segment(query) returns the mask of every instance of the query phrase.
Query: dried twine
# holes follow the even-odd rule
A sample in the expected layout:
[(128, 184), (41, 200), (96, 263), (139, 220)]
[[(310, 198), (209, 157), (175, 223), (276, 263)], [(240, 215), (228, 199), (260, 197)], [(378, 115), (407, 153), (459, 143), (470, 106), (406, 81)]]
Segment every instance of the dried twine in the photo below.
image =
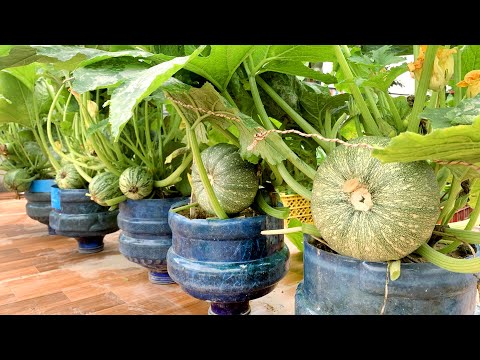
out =
[[(327, 138), (318, 134), (307, 134), (294, 129), (286, 130), (271, 129), (269, 130), (259, 131), (254, 136), (254, 140), (247, 148), (247, 150), (252, 151), (260, 141), (263, 141), (269, 134), (274, 133), (285, 134), (294, 133), (303, 137), (309, 138), (314, 137), (326, 142), (337, 143), (352, 148), (366, 148), (372, 150), (376, 148), (370, 144), (362, 143), (358, 143), (352, 144), (336, 138)], [(240, 122), (239, 117), (234, 117), (221, 113), (201, 108), (188, 104), (186, 104), (167, 95), (168, 99), (177, 104), (183, 107), (211, 115), (231, 120), (236, 122)], [(440, 160), (431, 160), (434, 162), (443, 165), (459, 165), (468, 167), (480, 173), (480, 166), (463, 161), (457, 160), (448, 161)]]

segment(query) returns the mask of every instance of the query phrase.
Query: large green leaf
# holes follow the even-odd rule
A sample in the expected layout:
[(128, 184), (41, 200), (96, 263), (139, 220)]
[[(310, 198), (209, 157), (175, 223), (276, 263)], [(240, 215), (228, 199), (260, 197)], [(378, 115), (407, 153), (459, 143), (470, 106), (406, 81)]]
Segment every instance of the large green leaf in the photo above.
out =
[(0, 45), (0, 70), (7, 68), (19, 66), (27, 65), (36, 61), (40, 56), (36, 55), (36, 50), (30, 46), (26, 45)]
[(36, 70), (37, 66), (33, 63), (27, 65), (19, 66), (2, 70), (16, 77), (19, 80), (32, 92), (34, 91), (35, 84), (37, 76), (36, 75)]
[(205, 57), (199, 56), (191, 60), (184, 68), (202, 76), (222, 91), (225, 90), (233, 74), (239, 66), (245, 59), (253, 49), (253, 45), (213, 45), (209, 55)]
[(263, 68), (267, 64), (273, 61), (277, 61), (281, 60), (288, 61), (315, 62), (331, 62), (336, 61), (336, 59), (333, 46), (329, 45), (256, 45), (252, 54), (254, 69), (252, 70), (256, 73), (260, 72)]
[(316, 125), (319, 118), (325, 116), (321, 113), (327, 108), (334, 109), (344, 106), (346, 102), (350, 99), (350, 94), (342, 94), (331, 96), (328, 88), (306, 82), (302, 84), (300, 95), (300, 103), (302, 107), (302, 114), (311, 122)]
[(399, 66), (390, 68), (388, 71), (381, 71), (377, 73), (362, 83), (361, 86), (366, 86), (373, 87), (379, 89), (383, 91), (387, 91), (388, 89), (397, 78), (408, 70), (407, 65), (404, 64)]
[(149, 65), (140, 62), (134, 63), (121, 59), (114, 59), (110, 60), (106, 60), (86, 67), (79, 68), (73, 72), (74, 79), (72, 83), (73, 90), (81, 94), (87, 91), (95, 90), (100, 88), (111, 87), (118, 85), (121, 82), (139, 75), (143, 71), (149, 67)]
[(197, 56), (203, 48), (199, 48), (189, 56), (175, 58), (171, 60), (154, 66), (140, 72), (134, 77), (128, 79), (113, 91), (110, 103), (110, 109), (109, 122), (112, 126), (111, 131), (117, 141), (121, 130), (127, 121), (132, 117), (134, 107), (140, 103), (144, 98), (148, 96), (172, 76), (179, 70), (184, 67), (187, 62)]
[(395, 50), (393, 50), (391, 45), (385, 45), (375, 49), (373, 49), (363, 54), (349, 56), (349, 61), (358, 64), (364, 65), (377, 70), (377, 71), (389, 65), (404, 62), (406, 61), (406, 58), (397, 56), (395, 54)]
[(302, 76), (308, 78), (314, 79), (322, 82), (326, 84), (333, 84), (337, 82), (337, 80), (334, 76), (317, 71), (314, 70), (304, 65), (304, 63), (300, 61), (275, 60), (268, 63), (256, 74), (259, 74), (268, 71), (272, 71), (286, 74), (291, 75)]
[[(391, 49), (394, 54), (398, 56), (411, 55), (413, 54), (413, 45), (393, 45), (392, 44)], [(361, 45), (361, 49), (363, 53), (365, 53), (376, 50), (384, 46), (385, 45)]]
[(451, 121), (446, 115), (452, 109), (448, 108), (425, 108), (419, 115), (422, 119), (426, 119), (430, 121), (433, 129), (445, 128), (452, 126)]
[(476, 96), (477, 97), (463, 99), (456, 107), (448, 108), (425, 108), (420, 115), (423, 118), (430, 120), (434, 129), (447, 127), (455, 125), (470, 125), (476, 117), (480, 115), (480, 95)]
[(14, 122), (19, 123), (28, 127), (32, 127), (31, 120), (30, 109), (29, 107), (32, 102), (33, 93), (18, 79), (12, 75), (4, 71), (0, 71), (0, 123)]
[(3, 57), (9, 55), (10, 51), (13, 47), (15, 45), (0, 45), (0, 57)]
[(434, 129), (429, 135), (422, 135), (411, 132), (404, 132), (391, 139), (389, 145), (382, 149), (374, 149), (372, 154), (383, 162), (408, 162), (420, 160), (463, 161), (476, 164), (480, 162), (480, 117), (477, 117), (472, 125), (460, 125), (447, 128)]
[(455, 107), (450, 110), (446, 115), (451, 121), (451, 125), (470, 125), (477, 116), (480, 115), (480, 95), (475, 96), (477, 97), (471, 98), (467, 98), (463, 100)]
[(103, 60), (118, 57), (147, 58), (152, 56), (154, 54), (140, 50), (124, 50), (112, 52), (96, 49), (78, 46), (58, 45), (40, 45), (36, 46), (32, 45), (33, 48), (37, 50), (37, 54), (42, 57), (37, 61), (52, 62), (52, 58), (58, 60), (57, 66), (69, 70), (73, 70), (79, 67), (83, 67)]
[(463, 48), (461, 56), (462, 64), (462, 79), (464, 78), (465, 74), (473, 70), (480, 70), (480, 45), (468, 45)]

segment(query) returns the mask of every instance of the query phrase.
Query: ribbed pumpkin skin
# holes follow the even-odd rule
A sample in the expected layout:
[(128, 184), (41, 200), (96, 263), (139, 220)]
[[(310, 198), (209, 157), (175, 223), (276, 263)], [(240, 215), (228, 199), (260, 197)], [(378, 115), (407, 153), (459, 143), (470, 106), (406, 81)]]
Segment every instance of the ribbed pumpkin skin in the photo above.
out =
[(146, 168), (139, 166), (133, 166), (128, 168), (123, 171), (119, 178), (119, 187), (121, 191), (126, 197), (130, 199), (135, 200), (143, 199), (151, 193), (153, 189), (153, 178)]
[[(220, 204), (227, 214), (232, 214), (237, 213), (249, 207), (253, 202), (258, 189), (258, 178), (256, 174), (256, 168), (254, 164), (242, 159), (237, 147), (231, 144), (223, 143), (219, 143), (202, 151), (201, 157), (210, 181)], [(192, 190), (195, 195), (200, 207), (210, 214), (215, 214), (213, 207), (211, 205), (195, 164), (192, 167)]]
[(103, 172), (96, 175), (92, 180), (89, 185), (88, 190), (91, 200), (102, 206), (108, 206), (104, 201), (118, 197), (122, 195), (122, 193), (119, 188), (119, 177), (112, 173), (108, 172)]
[[(350, 148), (339, 145), (318, 168), (313, 182), (311, 208), (314, 223), (331, 249), (342, 255), (368, 261), (384, 261), (400, 259), (411, 253), (430, 238), (438, 217), (440, 209), (439, 190), (433, 169), (424, 161), (405, 163), (382, 163), (371, 155), (371, 150), (363, 148)], [(358, 179), (359, 184), (364, 184), (371, 197), (371, 208), (367, 211), (359, 210), (354, 207), (351, 200), (352, 193), (346, 192), (345, 182), (351, 179)], [(348, 142), (353, 143), (365, 143), (382, 146), (388, 144), (390, 138), (376, 137), (360, 137)]]
[(57, 171), (55, 179), (57, 186), (61, 189), (81, 189), (85, 187), (85, 182), (81, 175), (77, 171), (73, 164), (68, 163), (64, 165)]

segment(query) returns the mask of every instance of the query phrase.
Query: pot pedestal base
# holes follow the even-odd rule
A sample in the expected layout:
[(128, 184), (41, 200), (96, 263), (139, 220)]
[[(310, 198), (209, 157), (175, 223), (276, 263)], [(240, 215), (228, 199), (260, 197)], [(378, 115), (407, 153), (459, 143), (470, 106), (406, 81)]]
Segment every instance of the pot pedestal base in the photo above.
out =
[(96, 236), (94, 237), (76, 237), (75, 239), (77, 240), (78, 246), (78, 252), (83, 254), (87, 254), (101, 252), (104, 248), (104, 241), (103, 243), (104, 236)]
[(149, 279), (150, 282), (154, 284), (164, 285), (173, 284), (175, 283), (170, 277), (167, 271), (163, 272), (161, 272), (149, 271), (148, 275)]
[(53, 229), (49, 224), (48, 226), (48, 234), (51, 235), (56, 235), (55, 230), (56, 229)]
[(251, 308), (248, 300), (244, 302), (224, 303), (212, 302), (208, 310), (208, 315), (249, 315), (251, 312)]

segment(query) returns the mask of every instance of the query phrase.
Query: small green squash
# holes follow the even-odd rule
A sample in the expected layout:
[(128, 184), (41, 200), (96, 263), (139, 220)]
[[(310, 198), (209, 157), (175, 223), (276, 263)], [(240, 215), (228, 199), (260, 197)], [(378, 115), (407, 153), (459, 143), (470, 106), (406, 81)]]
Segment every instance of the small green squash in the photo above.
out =
[(105, 171), (94, 176), (88, 187), (88, 192), (87, 196), (90, 196), (90, 199), (102, 206), (108, 206), (105, 201), (122, 196), (122, 193), (119, 188), (119, 177), (116, 175), (107, 171)]
[(152, 193), (154, 180), (152, 175), (147, 168), (140, 166), (133, 166), (128, 168), (123, 171), (119, 178), (119, 187), (122, 193), (128, 198), (133, 200), (137, 200), (142, 199), (146, 197)]
[(26, 169), (22, 168), (12, 169), (7, 171), (4, 175), (3, 181), (5, 188), (9, 191), (24, 192), (28, 190), (32, 182), (35, 178), (30, 175)]
[[(438, 217), (440, 209), (439, 190), (434, 172), (427, 162), (423, 161), (404, 163), (382, 163), (371, 155), (371, 150), (365, 148), (340, 146), (333, 151), (318, 168), (313, 182), (311, 206), (313, 222), (330, 248), (343, 255), (366, 261), (384, 261), (400, 259), (411, 253), (430, 238)], [(351, 143), (365, 143), (382, 147), (387, 145), (390, 139), (382, 137), (365, 136), (348, 141)]]
[[(219, 143), (202, 151), (201, 156), (204, 165), (210, 182), (219, 202), (226, 214), (234, 214), (242, 211), (249, 207), (253, 202), (259, 187), (259, 181), (256, 172), (256, 166), (253, 164), (241, 158), (238, 147), (234, 145), (225, 143)], [(195, 195), (200, 207), (210, 214), (215, 214), (213, 207), (211, 205), (195, 164), (192, 164), (192, 190)]]
[(67, 163), (60, 168), (56, 173), (55, 179), (57, 186), (61, 189), (82, 189), (86, 187), (85, 179), (80, 175), (73, 164)]

